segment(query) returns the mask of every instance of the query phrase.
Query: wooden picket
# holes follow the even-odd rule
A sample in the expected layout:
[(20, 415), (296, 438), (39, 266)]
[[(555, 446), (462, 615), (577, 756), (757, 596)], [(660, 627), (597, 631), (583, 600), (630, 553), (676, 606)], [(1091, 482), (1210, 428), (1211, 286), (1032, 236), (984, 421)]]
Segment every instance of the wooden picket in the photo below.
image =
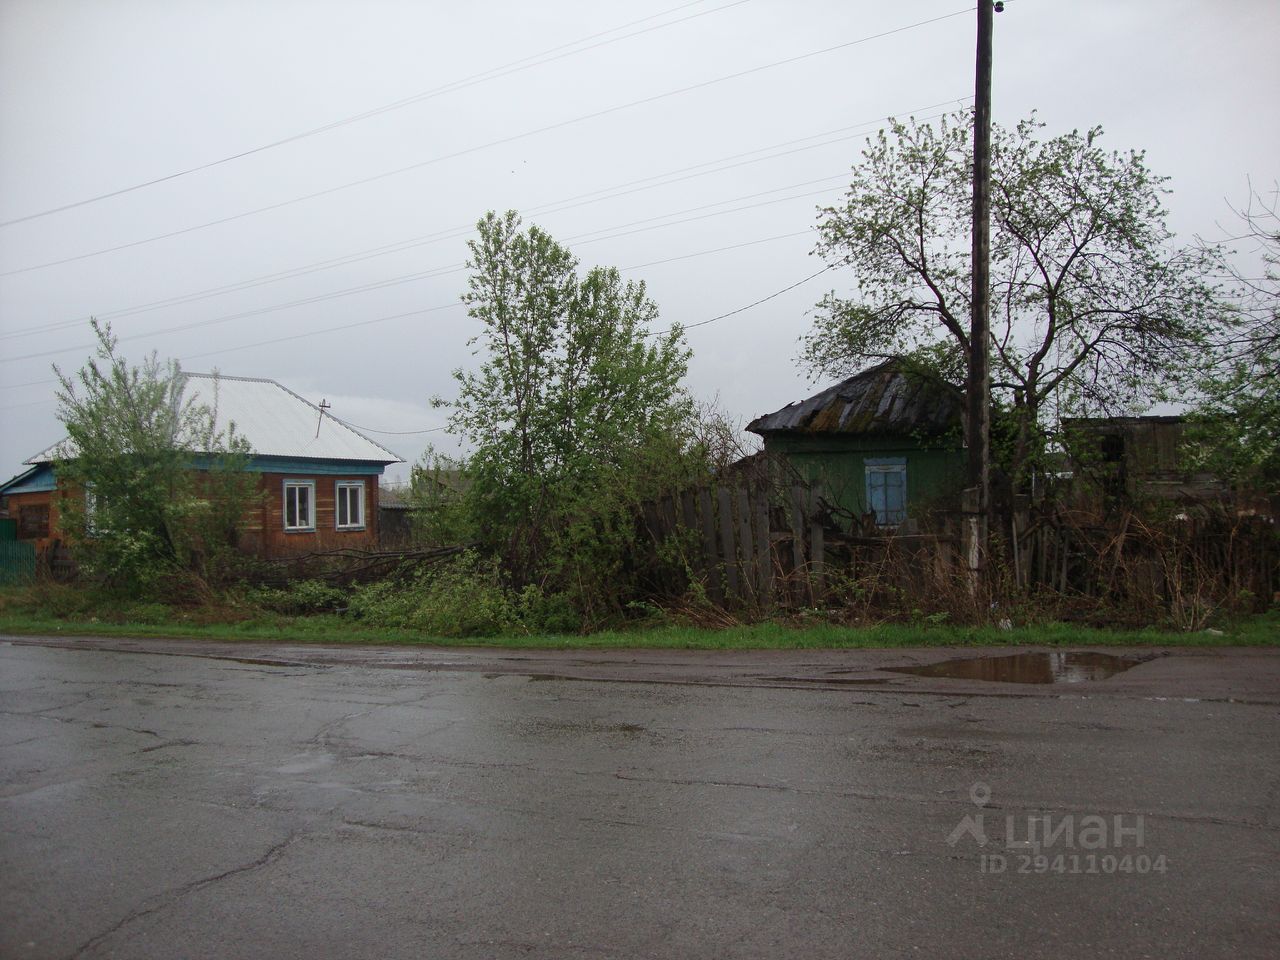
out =
[[(683, 553), (688, 574), (700, 580), (711, 602), (727, 607), (770, 607), (812, 604), (822, 591), (824, 532), (818, 519), (820, 492), (798, 484), (779, 489), (747, 484), (718, 484), (689, 489), (644, 505), (641, 516), (655, 547), (674, 542)], [(662, 575), (659, 586), (671, 591), (680, 587)]]

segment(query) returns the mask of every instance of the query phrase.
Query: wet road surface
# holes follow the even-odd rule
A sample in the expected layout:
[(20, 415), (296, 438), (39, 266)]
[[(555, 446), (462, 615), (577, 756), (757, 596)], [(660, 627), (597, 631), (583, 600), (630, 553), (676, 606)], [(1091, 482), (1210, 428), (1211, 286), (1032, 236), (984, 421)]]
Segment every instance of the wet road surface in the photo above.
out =
[(968, 655), (942, 650), (718, 653), (459, 651), (146, 641), (0, 638), (0, 958), (19, 957), (470, 957), (1274, 957), (1280, 922), (1280, 651), (1107, 651), (1147, 658), (1104, 679), (1013, 684), (1002, 668), (959, 670), (966, 678), (888, 672)]

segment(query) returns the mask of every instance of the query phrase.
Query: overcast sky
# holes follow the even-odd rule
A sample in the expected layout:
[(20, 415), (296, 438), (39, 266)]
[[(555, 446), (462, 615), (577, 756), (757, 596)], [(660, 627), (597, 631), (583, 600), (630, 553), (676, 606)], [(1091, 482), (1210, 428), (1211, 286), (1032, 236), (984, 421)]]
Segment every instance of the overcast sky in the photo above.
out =
[[(816, 206), (836, 201), (864, 139), (890, 115), (927, 117), (970, 101), (973, 85), (974, 13), (955, 0), (702, 0), (580, 0), (437, 2), (418, 0), (0, 0), (0, 222), (0, 266), (0, 481), (60, 436), (50, 363), (76, 370), (89, 353), (88, 316), (110, 318), (130, 359), (155, 350), (194, 371), (273, 378), (353, 423), (410, 461), (430, 442), (449, 452), (457, 443), (437, 429), (446, 417), (428, 398), (452, 393), (451, 369), (476, 363), (465, 343), (476, 327), (459, 305), (467, 229), (487, 210), (517, 209), (571, 247), (585, 265), (609, 264), (646, 281), (665, 322), (700, 323), (792, 286), (822, 266), (811, 255)], [(1012, 0), (995, 20), (994, 117), (1009, 124), (1037, 109), (1050, 134), (1100, 124), (1112, 149), (1145, 148), (1151, 169), (1171, 178), (1170, 221), (1183, 239), (1224, 237), (1233, 226), (1229, 206), (1279, 179), (1280, 4), (1269, 0)], [(691, 331), (690, 390), (744, 420), (815, 392), (795, 357), (814, 302), (843, 280), (831, 272), (753, 308)], [(291, 138), (392, 105), (399, 106), (307, 136)]]

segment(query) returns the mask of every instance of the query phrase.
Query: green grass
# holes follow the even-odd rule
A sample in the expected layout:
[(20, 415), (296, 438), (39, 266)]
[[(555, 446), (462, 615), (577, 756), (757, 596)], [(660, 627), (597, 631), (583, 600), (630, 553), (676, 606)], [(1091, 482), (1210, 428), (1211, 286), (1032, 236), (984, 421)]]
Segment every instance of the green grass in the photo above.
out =
[(542, 634), (448, 639), (407, 630), (377, 628), (334, 614), (293, 617), (240, 609), (171, 608), (158, 604), (109, 605), (80, 591), (0, 589), (0, 633), (19, 634), (191, 638), (208, 640), (343, 644), (376, 644), (537, 649), (817, 649), (1031, 645), (1176, 646), (1280, 646), (1280, 614), (1278, 610), (1218, 627), (1219, 632), (1184, 633), (1152, 628), (1137, 630), (1107, 629), (1059, 623), (1020, 626), (1010, 630), (940, 624), (882, 624), (857, 628), (820, 623), (802, 625), (768, 622), (717, 629), (669, 624), (640, 624), (633, 628), (580, 635)]

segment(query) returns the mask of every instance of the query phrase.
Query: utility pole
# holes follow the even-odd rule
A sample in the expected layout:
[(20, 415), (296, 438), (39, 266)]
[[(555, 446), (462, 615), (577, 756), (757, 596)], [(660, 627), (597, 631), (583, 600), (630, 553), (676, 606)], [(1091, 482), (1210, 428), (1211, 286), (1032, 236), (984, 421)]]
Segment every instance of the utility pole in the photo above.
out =
[(327, 399), (322, 399), (321, 403), (318, 408), (319, 412), (316, 431), (316, 438), (319, 438), (320, 428), (326, 411), (332, 408), (327, 402)]
[(989, 267), (992, 38), (994, 13), (1003, 9), (1003, 3), (990, 0), (978, 0), (975, 93), (972, 252), (971, 271), (972, 275), (970, 349), (967, 389), (967, 426), (968, 460), (966, 502), (968, 529), (968, 559), (975, 586), (981, 580), (989, 546), (990, 486)]

